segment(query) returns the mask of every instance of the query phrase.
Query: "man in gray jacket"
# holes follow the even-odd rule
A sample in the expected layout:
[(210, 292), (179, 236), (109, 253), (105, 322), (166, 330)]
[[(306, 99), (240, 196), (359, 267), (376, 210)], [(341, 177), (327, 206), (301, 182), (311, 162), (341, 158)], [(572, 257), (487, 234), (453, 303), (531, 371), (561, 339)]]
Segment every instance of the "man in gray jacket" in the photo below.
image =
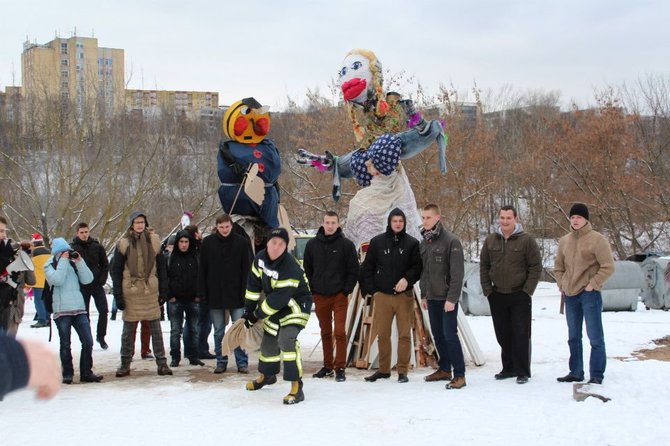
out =
[(513, 206), (502, 206), (499, 213), (499, 228), (487, 237), (482, 248), (480, 258), (480, 279), (483, 292), (489, 301), (497, 341), (501, 347), (502, 371), (495, 375), (495, 379), (500, 380), (516, 377), (519, 384), (526, 384), (530, 376), (530, 343), (532, 310), (531, 297), (538, 283), (542, 268), (541, 256), (538, 245), (530, 235), (524, 232), (517, 220), (517, 212)]
[(464, 355), (457, 331), (458, 304), (461, 294), (464, 275), (464, 259), (461, 242), (454, 234), (446, 230), (440, 222), (441, 218), (439, 207), (433, 203), (423, 207), (422, 216), (423, 227), (420, 248), (423, 267), (420, 282), (423, 308), (428, 310), (432, 334), (439, 357), (439, 370), (423, 378), (428, 382), (445, 380), (450, 382), (446, 384), (446, 389), (460, 389), (466, 385)]

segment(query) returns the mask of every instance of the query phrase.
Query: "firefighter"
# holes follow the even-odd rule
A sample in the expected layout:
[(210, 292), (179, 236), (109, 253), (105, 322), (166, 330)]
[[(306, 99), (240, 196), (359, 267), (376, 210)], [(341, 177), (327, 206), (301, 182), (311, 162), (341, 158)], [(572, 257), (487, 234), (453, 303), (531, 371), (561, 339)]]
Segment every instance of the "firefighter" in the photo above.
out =
[[(259, 320), (263, 320), (263, 335), (258, 369), (260, 374), (258, 378), (247, 383), (246, 388), (251, 391), (258, 390), (277, 381), (276, 375), (280, 372), (280, 360), (284, 365), (283, 379), (291, 382), (291, 390), (283, 399), (284, 404), (296, 404), (304, 400), (301, 355), (297, 337), (308, 321), (312, 304), (312, 295), (304, 272), (296, 260), (287, 250), (289, 239), (288, 232), (283, 227), (271, 230), (265, 250), (260, 251), (254, 259), (249, 275), (245, 299), (245, 326), (250, 327)], [(259, 306), (261, 293), (267, 297)]]

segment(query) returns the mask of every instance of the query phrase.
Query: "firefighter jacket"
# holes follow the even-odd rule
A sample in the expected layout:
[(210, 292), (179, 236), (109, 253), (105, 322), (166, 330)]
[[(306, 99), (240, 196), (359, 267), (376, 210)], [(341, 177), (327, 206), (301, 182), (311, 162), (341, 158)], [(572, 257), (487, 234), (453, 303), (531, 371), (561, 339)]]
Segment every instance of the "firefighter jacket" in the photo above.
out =
[[(264, 319), (264, 330), (270, 334), (277, 335), (279, 327), (290, 325), (306, 326), (310, 314), (312, 303), (312, 295), (304, 272), (294, 257), (286, 251), (279, 257), (272, 262), (269, 258), (265, 249), (256, 254), (249, 274), (245, 298), (245, 310), (253, 313), (259, 319)], [(265, 301), (258, 305), (262, 292), (265, 296)]]

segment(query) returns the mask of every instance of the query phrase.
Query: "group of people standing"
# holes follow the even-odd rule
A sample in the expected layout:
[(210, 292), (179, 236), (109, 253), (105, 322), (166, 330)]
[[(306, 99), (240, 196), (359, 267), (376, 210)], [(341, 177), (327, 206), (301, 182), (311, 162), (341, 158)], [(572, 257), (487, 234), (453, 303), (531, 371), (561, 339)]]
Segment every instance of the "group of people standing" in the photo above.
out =
[[(364, 379), (369, 382), (391, 377), (391, 343), (392, 321), (396, 319), (398, 336), (397, 371), (399, 384), (407, 382), (411, 353), (411, 331), (414, 319), (414, 284), (418, 282), (421, 293), (421, 306), (427, 310), (438, 359), (438, 370), (424, 377), (427, 382), (447, 381), (446, 389), (459, 389), (466, 386), (464, 354), (458, 334), (458, 308), (464, 280), (464, 256), (460, 239), (442, 226), (440, 208), (431, 203), (422, 209), (421, 242), (405, 232), (405, 214), (399, 209), (391, 210), (386, 231), (371, 240), (361, 267), (357, 269), (357, 255), (353, 244), (343, 236), (336, 213), (327, 212), (315, 238), (307, 244), (304, 257), (304, 268), (312, 289), (320, 326), (324, 356), (324, 366), (312, 376), (319, 378), (335, 377), (337, 381), (344, 381), (347, 349), (345, 325), (348, 295), (355, 286), (358, 272), (361, 292), (373, 298), (373, 319), (378, 334), (379, 370)], [(515, 377), (518, 384), (526, 384), (531, 376), (531, 339), (532, 297), (544, 267), (537, 242), (519, 224), (516, 208), (503, 205), (499, 211), (498, 228), (484, 240), (480, 255), (480, 277), (482, 290), (489, 302), (495, 334), (501, 349), (502, 370), (494, 375), (497, 381)], [(584, 381), (582, 342), (582, 326), (585, 320), (591, 347), (589, 383), (603, 383), (606, 359), (601, 313), (602, 305), (601, 287), (614, 270), (613, 258), (607, 239), (592, 229), (587, 206), (576, 202), (570, 210), (571, 232), (560, 239), (554, 270), (565, 305), (570, 351), (569, 374), (558, 378), (559, 382)], [(335, 355), (333, 355), (333, 330), (335, 334)]]
[[(422, 209), (421, 241), (407, 234), (405, 215), (399, 208), (389, 212), (387, 230), (370, 241), (364, 261), (359, 265), (356, 247), (343, 234), (337, 213), (327, 212), (315, 237), (306, 245), (303, 268), (288, 252), (289, 235), (283, 227), (271, 230), (265, 249), (253, 257), (249, 240), (236, 232), (230, 215), (218, 216), (214, 232), (201, 241), (186, 229), (177, 233), (169, 256), (161, 252), (160, 239), (148, 229), (147, 215), (139, 211), (131, 215), (128, 230), (118, 242), (110, 265), (101, 245), (91, 238), (88, 226), (81, 222), (71, 246), (62, 238), (53, 239), (50, 256), (43, 262), (44, 286), (52, 286), (52, 317), (59, 331), (62, 383), (72, 384), (74, 372), (69, 341), (73, 327), (81, 340), (80, 382), (100, 382), (104, 377), (93, 372), (92, 350), (93, 341), (87, 308), (92, 296), (100, 314), (96, 334), (97, 342), (106, 349), (107, 303), (103, 287), (110, 272), (116, 306), (124, 312), (121, 342), (121, 364), (115, 376), (129, 376), (138, 324), (144, 320), (150, 327), (158, 375), (170, 375), (181, 359), (181, 336), (185, 336), (185, 354), (191, 365), (203, 365), (198, 344), (202, 305), (206, 302), (214, 331), (216, 366), (214, 373), (225, 373), (228, 363), (221, 346), (227, 322), (242, 319), (248, 328), (259, 322), (263, 330), (257, 378), (246, 383), (251, 392), (275, 383), (283, 361), (285, 381), (292, 383), (284, 404), (295, 404), (304, 400), (302, 363), (297, 335), (307, 325), (313, 301), (321, 331), (324, 365), (313, 377), (346, 381), (346, 316), (349, 297), (358, 282), (363, 293), (373, 298), (373, 317), (378, 335), (379, 369), (364, 380), (370, 382), (391, 378), (392, 326), (395, 317), (398, 335), (397, 382), (408, 383), (415, 302), (414, 285), (419, 283), (422, 307), (427, 310), (438, 358), (438, 370), (424, 377), (425, 381), (447, 381), (447, 390), (466, 387), (464, 355), (458, 333), (458, 310), (464, 277), (464, 255), (460, 240), (442, 225), (440, 207), (431, 203)], [(485, 239), (480, 256), (481, 287), (490, 304), (494, 330), (501, 349), (502, 370), (494, 376), (497, 381), (515, 377), (518, 384), (526, 384), (531, 376), (530, 355), (532, 300), (543, 266), (537, 242), (518, 224), (517, 210), (505, 205), (499, 210), (499, 227)], [(591, 345), (589, 383), (603, 383), (606, 359), (602, 320), (602, 286), (615, 269), (608, 241), (590, 226), (588, 207), (578, 202), (570, 210), (571, 232), (560, 239), (554, 269), (565, 306), (570, 350), (569, 373), (558, 378), (559, 383), (585, 380), (582, 354), (582, 325), (585, 320)], [(171, 363), (168, 367), (160, 324), (161, 306), (166, 301), (171, 324), (170, 345)], [(5, 221), (0, 218), (0, 258), (5, 268), (11, 261)], [(239, 347), (234, 351), (238, 373), (248, 374), (248, 355)], [(12, 275), (19, 283), (39, 287), (36, 279), (26, 272), (23, 278)], [(33, 257), (43, 255), (38, 242)]]

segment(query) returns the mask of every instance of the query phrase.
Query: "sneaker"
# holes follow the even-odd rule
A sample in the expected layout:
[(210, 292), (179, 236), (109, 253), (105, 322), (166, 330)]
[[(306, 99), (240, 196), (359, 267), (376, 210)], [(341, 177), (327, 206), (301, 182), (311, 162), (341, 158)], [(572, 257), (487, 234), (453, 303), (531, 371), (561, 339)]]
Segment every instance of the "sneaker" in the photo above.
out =
[(194, 359), (190, 359), (189, 362), (190, 365), (201, 366), (205, 366), (205, 363), (200, 360), (201, 359), (195, 358)]
[(588, 380), (588, 384), (602, 384), (603, 380), (603, 378), (593, 378), (593, 377)]
[(302, 379), (297, 381), (293, 381), (292, 384), (291, 392), (283, 398), (283, 403), (287, 405), (291, 405), (296, 404), (304, 400), (303, 385)]
[(466, 386), (466, 382), (465, 377), (460, 376), (462, 377), (454, 377), (450, 382), (446, 384), (445, 388), (448, 389), (460, 389)]
[(277, 381), (276, 375), (265, 376), (261, 374), (256, 380), (248, 381), (246, 385), (246, 390), (253, 391), (258, 390), (267, 385), (275, 384)]
[(516, 380), (517, 384), (524, 384), (528, 383), (529, 379), (529, 377), (519, 375)]
[(227, 368), (227, 364), (217, 364), (217, 365), (214, 371), (215, 374), (222, 374), (226, 372)]
[(578, 377), (568, 374), (562, 377), (558, 377), (557, 380), (559, 382), (568, 382), (566, 383), (575, 382), (580, 382), (584, 380), (583, 376), (582, 378)]
[(342, 382), (346, 381), (345, 370), (344, 368), (339, 368), (335, 370), (335, 381), (338, 382)]
[(81, 377), (80, 382), (85, 383), (95, 383), (100, 382), (104, 379), (102, 375), (97, 375), (93, 373), (89, 374), (91, 375), (88, 375)]
[(379, 379), (386, 379), (390, 378), (391, 374), (389, 373), (383, 373), (378, 371), (373, 374), (364, 378), (366, 382), (374, 382)]
[(314, 379), (315, 378), (319, 378), (332, 377), (334, 376), (334, 372), (333, 370), (329, 368), (324, 367), (319, 370), (319, 371), (312, 375)]
[(64, 378), (63, 376), (62, 383), (64, 384), (71, 385), (73, 381), (73, 377), (69, 376), (65, 376)]
[(248, 367), (244, 366), (240, 367), (238, 367), (238, 373), (241, 374), (249, 374), (249, 370)]
[(98, 338), (97, 341), (100, 345), (103, 350), (107, 350), (109, 347), (107, 343), (105, 342), (104, 338)]
[(424, 381), (428, 382), (443, 381), (451, 381), (452, 379), (452, 374), (451, 372), (440, 369), (439, 369), (434, 372), (424, 377)]
[(43, 328), (48, 327), (51, 325), (47, 322), (38, 322), (30, 326), (32, 328)]
[(173, 358), (170, 363), (170, 367), (178, 367), (180, 363), (180, 360), (176, 359)]
[(407, 375), (405, 374), (400, 373), (398, 376), (398, 383), (406, 383), (409, 381)]
[(517, 375), (516, 373), (512, 372), (504, 371), (504, 370), (494, 375), (495, 380), (503, 380), (516, 377)]

